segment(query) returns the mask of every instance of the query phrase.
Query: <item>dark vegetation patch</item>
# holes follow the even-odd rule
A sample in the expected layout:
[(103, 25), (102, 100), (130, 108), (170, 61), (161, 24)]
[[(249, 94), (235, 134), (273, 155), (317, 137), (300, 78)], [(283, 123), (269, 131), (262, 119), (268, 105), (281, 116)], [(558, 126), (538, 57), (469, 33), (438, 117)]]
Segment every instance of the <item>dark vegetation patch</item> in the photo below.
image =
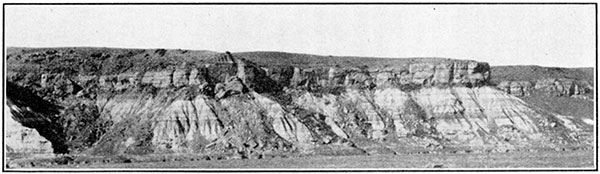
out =
[(319, 86), (307, 89), (307, 90), (317, 97), (320, 97), (324, 95), (325, 94), (341, 95), (342, 93), (346, 92), (346, 87), (344, 86)]
[(260, 93), (273, 92), (280, 91), (283, 87), (280, 85), (275, 81), (269, 77), (267, 75), (259, 66), (252, 62), (247, 61), (244, 59), (241, 60), (245, 62), (246, 66), (245, 70), (244, 68), (247, 79), (251, 79), (251, 81), (247, 81), (246, 83), (247, 87), (255, 90), (256, 92)]
[(293, 91), (289, 90), (291, 91), (279, 91), (270, 93), (260, 94), (282, 105), (283, 106), (291, 106), (293, 103), (293, 97), (299, 95), (299, 92), (297, 91)]
[[(153, 132), (151, 129), (151, 123), (148, 121), (141, 121), (139, 117), (127, 117), (121, 121), (116, 123), (107, 131), (105, 135), (100, 138), (94, 148), (89, 151), (92, 155), (99, 155), (108, 156), (120, 154), (131, 154), (140, 155), (152, 153), (153, 149), (151, 141)], [(127, 145), (122, 143), (125, 142), (131, 137), (136, 142), (128, 147), (123, 147)], [(124, 148), (124, 151), (120, 150)]]
[(428, 122), (429, 120), (424, 110), (411, 98), (407, 99), (404, 104), (406, 109), (403, 115), (402, 114), (400, 118), (404, 124), (403, 124), (407, 130), (416, 130), (414, 131), (409, 133), (409, 136), (414, 136), (421, 137), (426, 136), (425, 133), (428, 133), (427, 129), (422, 126), (423, 122)]
[(76, 103), (64, 109), (62, 113), (59, 117), (59, 122), (63, 128), (65, 128), (64, 132), (65, 144), (69, 149), (69, 153), (76, 153), (81, 152), (91, 147), (112, 125), (112, 121), (106, 119), (100, 116), (98, 109), (94, 103), (87, 102), (87, 103), (81, 102), (83, 103)]
[(347, 140), (340, 137), (336, 135), (333, 131), (330, 126), (325, 123), (325, 119), (327, 116), (315, 112), (300, 108), (294, 108), (296, 114), (295, 115), (299, 120), (302, 124), (306, 125), (309, 130), (310, 130), (313, 137), (318, 137), (314, 140), (316, 144), (321, 144), (342, 143), (347, 142)]
[(416, 84), (411, 83), (407, 84), (399, 84), (395, 86), (402, 91), (406, 92), (410, 92), (419, 90), (423, 88), (423, 85), (419, 84)]
[(341, 103), (341, 105), (338, 110), (339, 113), (343, 113), (348, 114), (344, 117), (342, 117), (338, 124), (351, 139), (368, 137), (372, 126), (368, 121), (368, 117), (364, 111), (357, 109), (361, 107), (359, 107), (359, 102), (345, 101)]

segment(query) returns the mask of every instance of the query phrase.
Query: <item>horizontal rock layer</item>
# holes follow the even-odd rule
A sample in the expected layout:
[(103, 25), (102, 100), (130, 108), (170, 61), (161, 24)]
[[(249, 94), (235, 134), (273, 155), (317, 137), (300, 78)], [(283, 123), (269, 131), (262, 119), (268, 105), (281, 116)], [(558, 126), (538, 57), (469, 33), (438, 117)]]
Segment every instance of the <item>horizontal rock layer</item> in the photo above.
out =
[[(93, 81), (97, 82), (100, 87), (120, 90), (139, 85), (149, 85), (159, 88), (176, 87), (223, 83), (230, 77), (239, 77), (245, 84), (259, 92), (269, 89), (275, 86), (286, 87), (303, 87), (308, 88), (345, 86), (372, 87), (376, 86), (397, 85), (440, 86), (446, 85), (479, 86), (487, 84), (490, 78), (489, 65), (485, 63), (470, 61), (445, 61), (408, 64), (403, 68), (362, 69), (356, 68), (306, 68), (287, 66), (269, 66), (261, 67), (245, 60), (240, 58), (235, 58), (225, 53), (220, 59), (219, 63), (191, 66), (168, 67), (164, 70), (156, 71), (134, 72), (110, 75), (90, 76), (81, 75), (77, 77), (80, 85)], [(46, 86), (47, 80), (41, 82), (42, 86)], [(44, 73), (43, 77), (52, 76)]]
[(530, 95), (532, 91), (540, 91), (556, 96), (570, 96), (588, 94), (592, 92), (593, 88), (588, 82), (579, 80), (571, 79), (562, 79), (551, 78), (547, 79), (541, 79), (534, 82), (526, 81), (503, 81), (497, 85), (498, 88), (510, 94), (517, 96), (526, 96)]
[[(90, 148), (91, 153), (109, 155), (124, 154), (181, 153), (228, 153), (245, 156), (256, 154), (278, 152), (318, 153), (324, 149), (330, 153), (343, 149), (351, 149), (352, 153), (395, 153), (392, 149), (415, 147), (430, 149), (438, 149), (446, 147), (486, 148), (549, 147), (563, 144), (567, 140), (575, 144), (580, 140), (571, 133), (591, 128), (585, 120), (541, 112), (530, 107), (520, 99), (487, 85), (491, 77), (488, 64), (473, 61), (447, 60), (420, 62), (409, 62), (402, 66), (369, 68), (333, 67), (305, 67), (280, 65), (262, 66), (227, 53), (215, 57), (208, 64), (185, 64), (152, 69), (126, 71), (118, 74), (68, 76), (64, 74), (43, 74), (40, 81), (41, 88), (66, 98), (78, 100), (83, 97), (94, 101), (101, 118), (112, 121), (112, 125)], [(549, 83), (542, 81), (534, 83), (520, 82), (506, 82), (498, 87), (513, 94), (525, 95), (531, 89), (546, 89), (575, 94), (579, 89), (569, 82)], [(27, 123), (26, 118), (34, 120), (59, 115), (55, 112), (43, 114), (48, 116), (22, 114), (18, 122)], [(14, 111), (24, 110), (29, 107), (22, 102)], [(9, 98), (20, 99), (14, 92)], [(160, 56), (168, 53), (157, 51)]]

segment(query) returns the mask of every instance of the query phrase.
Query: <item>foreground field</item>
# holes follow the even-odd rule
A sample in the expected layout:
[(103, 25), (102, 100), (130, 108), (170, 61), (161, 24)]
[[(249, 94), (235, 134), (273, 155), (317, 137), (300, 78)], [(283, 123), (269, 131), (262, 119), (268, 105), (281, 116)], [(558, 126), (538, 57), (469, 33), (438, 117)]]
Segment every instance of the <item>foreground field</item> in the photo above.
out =
[(324, 156), (293, 158), (279, 158), (248, 160), (227, 160), (205, 161), (177, 161), (165, 162), (131, 163), (97, 164), (81, 165), (70, 165), (52, 166), (59, 168), (84, 168), (121, 169), (144, 168), (182, 168), (205, 169), (221, 168), (226, 169), (310, 169), (314, 168), (319, 169), (335, 169), (344, 168), (348, 169), (367, 168), (385, 169), (406, 168), (555, 168), (582, 168), (591, 169), (595, 167), (595, 156), (593, 151), (546, 151), (544, 152), (520, 152), (498, 153), (464, 154), (426, 154), (404, 155), (344, 156)]

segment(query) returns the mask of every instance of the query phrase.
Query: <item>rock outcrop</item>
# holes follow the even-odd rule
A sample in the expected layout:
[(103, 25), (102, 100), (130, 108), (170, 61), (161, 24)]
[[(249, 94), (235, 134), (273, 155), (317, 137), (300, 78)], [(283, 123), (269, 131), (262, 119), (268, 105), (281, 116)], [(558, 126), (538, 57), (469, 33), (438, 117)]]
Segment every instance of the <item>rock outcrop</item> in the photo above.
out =
[(539, 90), (546, 91), (555, 95), (560, 96), (568, 96), (584, 94), (589, 93), (593, 90), (593, 87), (588, 83), (584, 81), (579, 81), (571, 79), (543, 79), (537, 81), (535, 85), (534, 89)]
[(531, 82), (527, 81), (504, 81), (500, 83), (497, 87), (509, 94), (520, 97), (530, 95), (532, 90), (533, 90), (533, 85)]
[(335, 86), (350, 86), (354, 85), (363, 86), (376, 85), (378, 86), (386, 84), (405, 85), (410, 84), (426, 86), (439, 86), (450, 85), (473, 86), (479, 86), (487, 84), (490, 78), (489, 64), (471, 61), (441, 61), (439, 62), (418, 63), (410, 64), (404, 68), (388, 68), (363, 70), (355, 68), (312, 68), (304, 69), (297, 67), (294, 68), (290, 86), (296, 87), (301, 86), (305, 87), (316, 86), (328, 87)]
[[(98, 83), (100, 87), (107, 89), (123, 89), (134, 87), (139, 84), (144, 85), (149, 85), (159, 88), (194, 86), (205, 84), (211, 84), (224, 83), (232, 77), (236, 77), (249, 87), (258, 92), (276, 91), (283, 87), (310, 89), (339, 87), (340, 86), (348, 87), (369, 88), (377, 86), (402, 85), (435, 86), (457, 85), (470, 87), (486, 85), (490, 80), (489, 64), (472, 61), (445, 61), (407, 64), (404, 68), (393, 68), (371, 69), (326, 67), (322, 68), (308, 68), (285, 66), (275, 66), (261, 67), (244, 59), (232, 57), (228, 52), (213, 59), (215, 63), (198, 66), (185, 65), (169, 67), (165, 70), (157, 71), (127, 72), (128, 73), (102, 75), (98, 76)], [(94, 76), (78, 76), (79, 82), (94, 80)]]
[[(225, 52), (191, 63), (159, 63), (146, 69), (124, 68), (117, 74), (103, 73), (60, 74), (44, 73), (39, 80), (41, 92), (29, 92), (30, 97), (17, 95), (23, 90), (18, 85), (8, 88), (9, 107), (15, 121), (35, 130), (49, 141), (55, 153), (69, 152), (67, 139), (51, 139), (61, 136), (62, 128), (42, 125), (61, 126), (54, 120), (72, 111), (58, 107), (73, 103), (92, 103), (95, 112), (83, 112), (78, 114), (92, 114), (91, 119), (70, 119), (96, 125), (94, 120), (106, 120), (111, 124), (104, 130), (95, 132), (92, 143), (86, 144), (87, 152), (98, 155), (188, 154), (192, 153), (226, 154), (243, 158), (252, 158), (271, 153), (332, 154), (391, 154), (412, 150), (440, 150), (448, 148), (459, 148), (471, 150), (552, 147), (567, 145), (588, 145), (590, 138), (586, 136), (577, 136), (573, 133), (592, 130), (587, 120), (545, 112), (531, 106), (516, 96), (527, 96), (535, 90), (553, 91), (563, 95), (583, 94), (591, 88), (584, 83), (559, 79), (543, 81), (506, 81), (497, 86), (500, 90), (489, 85), (491, 72), (488, 63), (462, 60), (434, 59), (409, 61), (401, 65), (374, 67), (341, 67), (282, 65), (260, 65)], [(175, 53), (157, 50), (155, 54), (164, 57)], [(47, 95), (59, 90), (60, 95)], [(15, 130), (27, 130), (17, 125)], [(44, 139), (33, 138), (38, 143)], [(101, 72), (116, 72), (109, 69)], [(94, 55), (98, 59), (106, 56)], [(69, 114), (74, 118), (78, 118), (76, 114)]]
[(529, 96), (534, 91), (539, 91), (552, 96), (577, 96), (581, 95), (588, 94), (593, 91), (593, 87), (588, 83), (584, 81), (572, 79), (564, 79), (550, 78), (548, 79), (539, 79), (533, 83), (529, 81), (503, 81), (497, 85), (498, 88), (510, 94), (521, 97), (524, 96)]
[(215, 89), (215, 97), (220, 98), (224, 98), (230, 95), (234, 95), (244, 93), (248, 91), (247, 87), (244, 84), (239, 78), (235, 77), (231, 77), (224, 83), (220, 83), (216, 84)]
[[(97, 79), (97, 84), (104, 89), (114, 89), (119, 90), (138, 87), (138, 85), (147, 85), (162, 89), (172, 87), (200, 86), (208, 84), (213, 86), (219, 83), (225, 84), (230, 82), (234, 77), (244, 83), (244, 85), (256, 91), (265, 92), (280, 89), (277, 83), (267, 76), (266, 72), (256, 65), (251, 62), (238, 58), (234, 58), (229, 54), (224, 54), (214, 59), (215, 64), (207, 64), (199, 66), (185, 66), (187, 65), (168, 67), (164, 70), (156, 71), (127, 72), (119, 74), (111, 74), (95, 76), (91, 76), (81, 75), (75, 78), (81, 83), (87, 83), (91, 80)], [(53, 74), (44, 74), (41, 79), (46, 79)], [(44, 80), (41, 84), (46, 84)], [(274, 79), (278, 81), (283, 79)]]
[(144, 84), (150, 84), (158, 88), (164, 88), (168, 87), (173, 84), (173, 78), (174, 70), (162, 70), (164, 71), (148, 72), (144, 73), (142, 80), (141, 78), (141, 83)]

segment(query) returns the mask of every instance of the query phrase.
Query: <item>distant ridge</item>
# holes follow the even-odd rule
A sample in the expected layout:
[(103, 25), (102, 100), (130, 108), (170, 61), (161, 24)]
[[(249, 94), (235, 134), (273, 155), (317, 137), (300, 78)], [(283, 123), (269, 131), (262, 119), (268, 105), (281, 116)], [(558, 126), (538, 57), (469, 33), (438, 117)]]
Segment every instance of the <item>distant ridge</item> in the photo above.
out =
[(594, 72), (595, 72), (593, 67), (585, 68), (573, 68), (551, 67), (545, 67), (534, 65), (513, 65), (509, 66), (491, 66), (492, 78), (492, 82), (509, 81), (529, 81), (548, 78), (566, 78), (571, 79), (584, 80), (590, 82), (590, 84), (594, 84)]

